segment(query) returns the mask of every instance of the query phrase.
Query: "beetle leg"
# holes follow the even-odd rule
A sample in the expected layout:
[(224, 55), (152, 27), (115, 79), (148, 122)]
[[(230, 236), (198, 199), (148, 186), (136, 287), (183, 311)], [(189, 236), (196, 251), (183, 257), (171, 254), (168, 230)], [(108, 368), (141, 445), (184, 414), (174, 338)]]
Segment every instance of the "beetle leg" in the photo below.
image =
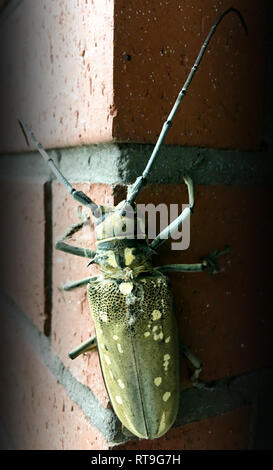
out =
[(64, 241), (69, 238), (75, 233), (80, 230), (83, 226), (88, 224), (90, 221), (90, 217), (87, 217), (86, 219), (76, 224), (71, 225), (65, 233), (65, 234), (58, 239), (54, 247), (58, 250), (78, 256), (90, 258), (94, 258), (96, 254), (96, 252), (92, 250), (85, 248), (78, 247), (69, 245)]
[(162, 272), (166, 271), (181, 272), (200, 272), (204, 270), (204, 268), (203, 263), (197, 263), (193, 264), (177, 264), (165, 265), (153, 268), (156, 270)]
[(171, 237), (174, 232), (176, 232), (181, 225), (190, 215), (193, 210), (194, 204), (194, 190), (193, 183), (192, 179), (188, 176), (184, 176), (184, 181), (187, 186), (189, 199), (189, 204), (175, 220), (170, 224), (161, 232), (157, 236), (150, 244), (150, 248), (155, 249), (162, 245), (165, 241)]
[(77, 347), (74, 350), (70, 351), (68, 355), (69, 355), (70, 359), (74, 359), (80, 355), (92, 350), (93, 349), (97, 348), (97, 340), (96, 336), (93, 336), (86, 341), (82, 343)]
[(86, 278), (69, 283), (67, 283), (64, 285), (63, 285), (61, 289), (65, 291), (73, 290), (74, 289), (78, 287), (81, 287), (89, 283), (93, 280), (97, 279), (98, 276), (93, 276)]
[(167, 271), (171, 272), (202, 272), (204, 271), (210, 274), (215, 274), (221, 271), (220, 270), (217, 260), (217, 258), (226, 254), (230, 252), (230, 247), (226, 246), (223, 250), (219, 251), (220, 250), (215, 250), (209, 254), (201, 258), (200, 263), (188, 264), (173, 264), (156, 267), (154, 269), (161, 272)]
[(220, 250), (215, 250), (213, 251), (207, 255), (201, 258), (201, 261), (203, 266), (203, 270), (212, 275), (216, 274), (221, 271), (217, 260), (219, 257), (224, 255), (230, 252), (231, 250), (229, 246), (226, 246), (223, 250), (219, 251)]
[(198, 388), (199, 389), (205, 389), (211, 391), (213, 390), (213, 387), (206, 384), (200, 381), (199, 382), (199, 377), (202, 371), (202, 363), (198, 357), (181, 341), (181, 343), (180, 341), (182, 351), (186, 358), (188, 359), (195, 369), (191, 377), (191, 381), (194, 387)]

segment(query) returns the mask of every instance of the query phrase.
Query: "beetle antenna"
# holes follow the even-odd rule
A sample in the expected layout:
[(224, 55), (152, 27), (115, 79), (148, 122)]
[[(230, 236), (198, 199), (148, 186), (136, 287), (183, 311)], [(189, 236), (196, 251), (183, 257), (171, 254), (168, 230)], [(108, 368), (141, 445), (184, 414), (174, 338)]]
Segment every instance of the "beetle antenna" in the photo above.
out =
[(96, 218), (100, 217), (102, 213), (103, 207), (98, 205), (91, 200), (86, 194), (81, 191), (78, 191), (74, 188), (71, 185), (55, 164), (52, 158), (48, 154), (27, 125), (20, 120), (18, 120), (19, 124), (24, 135), (27, 143), (29, 146), (29, 140), (33, 141), (39, 152), (43, 158), (57, 178), (66, 188), (69, 192), (74, 198), (76, 200), (90, 209), (92, 213)]
[(163, 141), (172, 124), (173, 119), (178, 109), (183, 98), (186, 94), (188, 88), (199, 66), (205, 51), (210, 41), (218, 26), (224, 17), (231, 12), (237, 14), (244, 29), (247, 35), (248, 33), (247, 27), (242, 15), (239, 10), (233, 8), (229, 8), (222, 13), (219, 17), (215, 23), (211, 28), (209, 33), (206, 38), (201, 48), (197, 58), (185, 82), (183, 87), (178, 95), (175, 103), (167, 119), (164, 123), (162, 129), (151, 156), (143, 173), (135, 182), (130, 192), (129, 196), (127, 200), (129, 204), (132, 204), (135, 200), (138, 194), (141, 190), (147, 183), (147, 177), (151, 170), (158, 152)]

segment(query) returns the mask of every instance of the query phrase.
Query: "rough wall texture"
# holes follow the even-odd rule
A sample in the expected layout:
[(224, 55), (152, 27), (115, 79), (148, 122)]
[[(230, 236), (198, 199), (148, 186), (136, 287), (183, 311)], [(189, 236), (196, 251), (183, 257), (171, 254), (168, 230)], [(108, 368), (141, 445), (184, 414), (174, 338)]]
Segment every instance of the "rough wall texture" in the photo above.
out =
[(30, 124), (35, 124), (36, 131), (46, 147), (54, 147), (78, 145), (86, 143), (112, 140), (113, 67), (113, 0), (99, 0), (88, 2), (53, 0), (29, 0), (20, 2), (17, 8), (2, 26), (0, 35), (2, 64), (1, 82), (2, 98), (5, 118), (1, 122), (1, 151), (17, 151), (27, 148), (24, 140), (17, 130), (16, 119), (21, 118)]
[[(118, 140), (140, 142), (154, 142), (188, 74), (211, 27), (221, 12), (231, 6), (229, 0), (217, 1), (206, 0), (201, 2), (183, 1), (165, 1), (151, 2), (147, 0), (140, 4), (133, 1), (118, 0), (115, 4), (114, 86), (117, 115), (114, 119), (113, 134)], [(232, 6), (241, 10), (249, 29), (249, 36), (246, 36), (237, 16), (231, 14), (225, 18), (211, 42), (207, 53), (176, 118), (173, 128), (165, 143), (192, 146), (251, 149), (258, 148), (260, 144), (261, 108), (263, 96), (264, 47), (267, 13), (267, 2), (237, 0), (233, 2)]]
[[(24, 140), (17, 130), (16, 119), (20, 117), (33, 126), (47, 148), (64, 147), (117, 140), (150, 143), (154, 142), (195, 60), (208, 31), (222, 11), (231, 6), (228, 0), (206, 0), (197, 4), (190, 1), (148, 1), (100, 0), (81, 2), (74, 0), (30, 0), (18, 2), (19, 6), (1, 27), (1, 52), (2, 62), (1, 85), (4, 120), (1, 124), (1, 151), (18, 151), (26, 148)], [(264, 76), (266, 25), (269, 1), (236, 0), (232, 6), (241, 9), (250, 33), (246, 36), (238, 17), (232, 14), (225, 18), (208, 48), (205, 58), (177, 115), (175, 125), (165, 142), (171, 144), (220, 148), (256, 149), (261, 145), (261, 129)]]
[[(100, 370), (97, 352), (93, 351), (70, 362), (67, 352), (90, 337), (94, 329), (84, 286), (68, 293), (59, 289), (64, 283), (96, 274), (96, 268), (87, 266), (89, 260), (56, 251), (53, 244), (78, 217), (83, 210), (53, 178), (38, 153), (23, 153), (26, 144), (14, 123), (17, 113), (23, 114), (45, 147), (56, 148), (51, 154), (69, 180), (99, 203), (114, 205), (126, 196), (126, 188), (143, 169), (164, 119), (199, 49), (201, 40), (221, 10), (230, 5), (225, 1), (204, 1), (198, 9), (193, 1), (144, 1), (137, 7), (130, 1), (26, 1), (2, 3), (3, 35), (18, 29), (18, 53), (13, 42), (6, 57), (11, 80), (3, 73), (1, 87), (7, 97), (14, 96), (2, 128), (0, 165), (2, 228), (1, 314), (2, 318), (0, 380), (0, 444), (2, 448), (31, 449), (160, 449), (241, 449), (272, 448), (273, 422), (272, 400), (273, 382), (272, 319), (270, 302), (272, 257), (270, 247), (272, 232), (270, 225), (272, 139), (270, 113), (272, 70), (267, 64), (270, 39), (265, 30), (268, 2), (235, 1), (233, 6), (241, 9), (250, 30), (246, 38), (236, 16), (229, 15), (218, 29), (166, 142), (159, 155), (148, 185), (138, 197), (139, 203), (187, 203), (186, 187), (181, 183), (183, 174), (190, 169), (195, 183), (195, 211), (191, 218), (191, 242), (188, 251), (172, 251), (169, 242), (162, 246), (154, 264), (194, 262), (214, 249), (230, 245), (232, 251), (221, 260), (221, 271), (216, 277), (203, 274), (171, 274), (181, 337), (203, 361), (202, 381), (213, 382), (213, 391), (193, 389), (189, 379), (192, 370), (188, 362), (182, 358), (181, 404), (175, 425), (166, 435), (153, 441), (129, 438), (122, 434), (120, 425), (111, 408)], [(72, 237), (71, 244), (94, 248), (93, 225)]]

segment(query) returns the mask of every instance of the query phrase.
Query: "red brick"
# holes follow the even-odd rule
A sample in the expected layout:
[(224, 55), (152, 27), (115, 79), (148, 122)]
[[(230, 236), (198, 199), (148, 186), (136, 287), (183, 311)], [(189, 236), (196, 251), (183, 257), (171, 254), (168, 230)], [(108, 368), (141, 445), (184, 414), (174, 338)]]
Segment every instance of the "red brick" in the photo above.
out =
[(42, 332), (46, 328), (47, 314), (45, 310), (45, 293), (44, 289), (45, 277), (45, 211), (44, 204), (46, 179), (42, 178), (7, 179), (1, 182), (1, 212), (4, 222), (1, 228), (2, 265), (1, 278), (1, 286)]
[[(109, 401), (102, 377), (97, 352), (93, 351), (72, 361), (68, 356), (68, 352), (90, 337), (94, 332), (94, 326), (92, 316), (88, 304), (86, 286), (67, 292), (62, 292), (59, 287), (68, 281), (73, 281), (94, 275), (99, 271), (94, 266), (87, 267), (90, 260), (54, 250), (53, 255), (53, 301), (52, 334), (53, 348), (73, 375), (80, 381), (91, 388), (104, 406), (108, 405)], [(79, 221), (76, 211), (79, 204), (73, 200), (59, 184), (53, 184), (53, 237), (54, 243), (59, 236), (63, 234), (70, 225)], [(103, 184), (79, 184), (74, 186), (87, 194), (98, 203), (110, 205), (114, 204), (112, 186)], [(95, 249), (94, 234), (89, 227), (85, 227), (82, 233), (78, 232), (73, 238), (76, 245)]]
[[(62, 1), (29, 0), (18, 7), (4, 24), (1, 32), (2, 84), (2, 105), (4, 118), (1, 123), (1, 151), (17, 151), (27, 148), (21, 132), (14, 123), (19, 116), (32, 126), (39, 139), (46, 148), (69, 146), (109, 141), (155, 142), (163, 124), (196, 58), (204, 39), (221, 12), (230, 6), (229, 0), (203, 1), (199, 8), (190, 0), (183, 3), (148, 1), (137, 4), (131, 0), (98, 0), (72, 5)], [(244, 16), (250, 32), (248, 38), (235, 15), (231, 13), (221, 24), (193, 81), (166, 142), (172, 144), (226, 148), (254, 149), (259, 147), (263, 97), (265, 58), (266, 53), (265, 42), (269, 1), (234, 0), (233, 6), (239, 8)]]
[(112, 139), (113, 99), (113, 0), (94, 0), (90, 2), (72, 2), (40, 0), (29, 0), (18, 7), (2, 26), (1, 30), (2, 94), (1, 98), (3, 119), (1, 123), (1, 151), (19, 151), (27, 147), (19, 127), (15, 125), (18, 116), (33, 127), (37, 136), (46, 148), (70, 146), (91, 142), (104, 142)]
[[(226, 245), (230, 245), (232, 252), (220, 260), (222, 272), (214, 276), (209, 276), (204, 273), (174, 273), (169, 276), (173, 285), (177, 314), (182, 338), (203, 361), (202, 380), (214, 380), (272, 364), (272, 329), (273, 325), (270, 300), (272, 255), (270, 250), (272, 234), (268, 220), (269, 207), (267, 201), (271, 201), (271, 190), (259, 187), (220, 186), (197, 186), (195, 192), (195, 209), (191, 219), (191, 238), (190, 249), (183, 251), (172, 251), (169, 241), (158, 250), (159, 255), (153, 259), (157, 265), (176, 263), (190, 263), (198, 262), (199, 258), (215, 249), (221, 249)], [(187, 203), (186, 187), (181, 185), (152, 185), (143, 191), (137, 200), (142, 203), (152, 202), (156, 205), (160, 203)], [(184, 361), (182, 375), (185, 379), (188, 375), (189, 362)]]
[(245, 407), (240, 409), (202, 421), (188, 424), (184, 426), (172, 429), (164, 436), (158, 439), (152, 440), (140, 440), (130, 442), (115, 448), (117, 450), (246, 450), (248, 443), (249, 413), (250, 409)]
[[(114, 100), (118, 115), (114, 119), (113, 134), (118, 141), (154, 142), (159, 134), (163, 123), (167, 117), (210, 29), (222, 11), (231, 7), (230, 0), (203, 1), (198, 3), (188, 0), (181, 2), (170, 1), (136, 2), (132, 0), (117, 0), (115, 4), (114, 92)], [(191, 84), (188, 92), (175, 118), (174, 124), (167, 137), (166, 143), (193, 146), (251, 149), (259, 147), (263, 97), (265, 56), (265, 38), (269, 1), (234, 0), (232, 6), (241, 10), (247, 24), (250, 35), (246, 36), (237, 16), (230, 14), (223, 20), (209, 46), (198, 71)], [(131, 57), (130, 61), (126, 60), (127, 54)]]
[(0, 358), (1, 364), (1, 406), (1, 415), (10, 436), (16, 449), (42, 450), (83, 449), (87, 450), (100, 449), (107, 449), (108, 445), (101, 433), (91, 425), (79, 407), (71, 401), (63, 387), (57, 383), (56, 379), (36, 355), (31, 346), (27, 344), (23, 337), (13, 325), (7, 322), (2, 329)]

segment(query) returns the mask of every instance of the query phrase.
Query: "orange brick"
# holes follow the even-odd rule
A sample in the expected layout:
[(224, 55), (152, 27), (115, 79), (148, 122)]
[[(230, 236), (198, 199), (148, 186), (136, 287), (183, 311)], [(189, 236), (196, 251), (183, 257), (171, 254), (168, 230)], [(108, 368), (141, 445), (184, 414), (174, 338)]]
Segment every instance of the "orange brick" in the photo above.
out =
[[(96, 0), (78, 5), (69, 5), (62, 1), (30, 0), (22, 3), (4, 23), (1, 31), (2, 83), (2, 105), (4, 118), (1, 123), (1, 151), (19, 151), (26, 148), (22, 134), (15, 124), (18, 115), (30, 125), (46, 148), (62, 147), (110, 141), (126, 141), (154, 143), (189, 72), (210, 29), (222, 11), (230, 7), (229, 0), (204, 1), (198, 6), (191, 0), (182, 3), (158, 1), (137, 3), (130, 0)], [(166, 142), (172, 144), (225, 148), (255, 149), (259, 147), (262, 112), (265, 59), (266, 55), (265, 43), (269, 1), (235, 0), (232, 6), (240, 9), (251, 33), (246, 37), (237, 17), (230, 15), (224, 19), (211, 43), (198, 72), (193, 81)]]
[(78, 406), (72, 402), (64, 389), (37, 356), (18, 331), (13, 325), (7, 322), (2, 330), (0, 359), (1, 363), (1, 416), (12, 439), (15, 449), (42, 450), (83, 449), (87, 450), (100, 449), (107, 449), (108, 445), (101, 433), (92, 426)]
[(115, 448), (117, 450), (246, 450), (248, 443), (249, 413), (249, 408), (245, 407), (240, 409), (202, 421), (188, 424), (178, 428), (173, 428), (164, 436), (158, 439), (152, 440), (141, 440), (130, 442)]
[(112, 140), (113, 68), (113, 0), (95, 0), (91, 2), (69, 3), (59, 0), (51, 2), (44, 0), (30, 0), (19, 5), (1, 27), (2, 87), (1, 99), (5, 118), (1, 122), (1, 151), (20, 151), (27, 147), (16, 121), (19, 117), (32, 126), (37, 136), (46, 148), (70, 146), (86, 143)]
[(9, 179), (1, 182), (1, 211), (4, 222), (1, 229), (2, 262), (1, 279), (1, 286), (17, 304), (42, 332), (47, 328), (46, 324), (48, 317), (45, 308), (45, 265), (45, 188), (46, 180), (42, 178), (33, 178)]
[[(150, 143), (155, 141), (194, 63), (203, 42), (220, 13), (231, 6), (230, 0), (203, 1), (197, 5), (191, 0), (182, 2), (170, 1), (137, 3), (132, 0), (117, 0), (115, 4), (114, 93), (114, 101), (117, 111), (113, 126), (113, 134), (117, 140)], [(231, 14), (224, 18), (208, 48), (199, 69), (179, 110), (166, 140), (168, 144), (222, 148), (256, 149), (260, 144), (260, 131), (263, 97), (262, 92), (265, 61), (265, 36), (269, 1), (262, 1), (235, 0), (231, 5), (241, 11), (249, 28), (249, 36), (245, 35), (238, 18)]]

